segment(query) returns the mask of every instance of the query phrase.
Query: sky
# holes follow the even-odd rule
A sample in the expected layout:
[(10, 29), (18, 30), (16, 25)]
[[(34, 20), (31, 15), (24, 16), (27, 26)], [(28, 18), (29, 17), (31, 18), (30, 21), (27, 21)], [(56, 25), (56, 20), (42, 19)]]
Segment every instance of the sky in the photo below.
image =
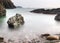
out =
[(55, 8), (60, 7), (60, 0), (12, 0), (12, 3), (13, 1), (16, 6), (21, 6), (27, 8)]

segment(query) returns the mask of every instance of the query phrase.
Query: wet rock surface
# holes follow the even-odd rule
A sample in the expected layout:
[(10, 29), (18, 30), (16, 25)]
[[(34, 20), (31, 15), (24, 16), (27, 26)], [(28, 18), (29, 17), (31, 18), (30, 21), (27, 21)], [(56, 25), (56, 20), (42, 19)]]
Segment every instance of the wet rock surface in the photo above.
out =
[(12, 1), (10, 0), (0, 0), (0, 4), (4, 4), (2, 5), (7, 9), (16, 8)]
[(60, 13), (60, 8), (55, 8), (57, 9), (36, 9), (29, 12), (38, 13), (49, 14), (56, 14)]
[(24, 19), (20, 14), (16, 14), (16, 15), (10, 18), (9, 19), (7, 22), (9, 27), (13, 27), (14, 28), (20, 26), (18, 25), (23, 25), (24, 23)]
[(0, 18), (2, 16), (6, 16), (6, 10), (3, 5), (0, 4)]

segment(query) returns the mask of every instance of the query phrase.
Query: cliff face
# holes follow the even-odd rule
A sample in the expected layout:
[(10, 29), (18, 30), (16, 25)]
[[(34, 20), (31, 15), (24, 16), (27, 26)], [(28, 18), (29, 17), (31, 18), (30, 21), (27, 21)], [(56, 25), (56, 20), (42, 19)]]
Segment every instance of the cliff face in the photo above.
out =
[(0, 0), (0, 4), (4, 4), (2, 5), (7, 9), (16, 8), (12, 1), (10, 0)]

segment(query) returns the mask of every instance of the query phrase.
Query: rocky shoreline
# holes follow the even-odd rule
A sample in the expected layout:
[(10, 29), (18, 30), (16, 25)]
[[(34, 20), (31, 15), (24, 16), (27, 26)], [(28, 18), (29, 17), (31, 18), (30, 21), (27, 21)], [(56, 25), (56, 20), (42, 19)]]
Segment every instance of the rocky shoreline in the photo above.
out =
[(52, 9), (47, 9), (41, 8), (43, 9), (36, 9), (29, 12), (38, 13), (49, 14), (56, 14), (60, 13), (60, 8)]
[[(38, 35), (37, 34), (35, 38), (30, 39), (25, 37), (22, 39), (19, 38), (18, 40), (14, 39), (10, 39), (6, 40), (5, 39), (4, 37), (0, 37), (0, 43), (60, 43), (60, 36), (58, 35), (51, 35), (50, 33), (48, 37), (47, 35), (49, 34), (46, 33), (44, 34)], [(46, 38), (43, 38), (44, 36)], [(43, 37), (41, 37), (42, 35)]]

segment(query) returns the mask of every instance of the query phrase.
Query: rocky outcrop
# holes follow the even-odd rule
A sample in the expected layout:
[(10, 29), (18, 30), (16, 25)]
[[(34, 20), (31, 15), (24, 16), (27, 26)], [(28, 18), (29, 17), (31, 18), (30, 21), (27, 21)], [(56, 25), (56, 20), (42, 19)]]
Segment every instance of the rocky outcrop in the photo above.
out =
[(9, 27), (11, 27), (15, 28), (19, 26), (19, 25), (23, 25), (24, 23), (24, 19), (20, 14), (16, 14), (16, 15), (10, 18), (9, 19), (7, 22)]
[(56, 22), (57, 21), (60, 21), (60, 14), (57, 14), (55, 17)]
[(7, 9), (16, 8), (12, 1), (10, 0), (0, 0), (0, 4), (4, 4), (2, 5)]
[(6, 10), (3, 5), (0, 4), (0, 17), (5, 16), (6, 16)]
[(56, 14), (60, 13), (60, 8), (55, 8), (57, 9), (36, 9), (29, 12), (38, 13), (49, 14)]

